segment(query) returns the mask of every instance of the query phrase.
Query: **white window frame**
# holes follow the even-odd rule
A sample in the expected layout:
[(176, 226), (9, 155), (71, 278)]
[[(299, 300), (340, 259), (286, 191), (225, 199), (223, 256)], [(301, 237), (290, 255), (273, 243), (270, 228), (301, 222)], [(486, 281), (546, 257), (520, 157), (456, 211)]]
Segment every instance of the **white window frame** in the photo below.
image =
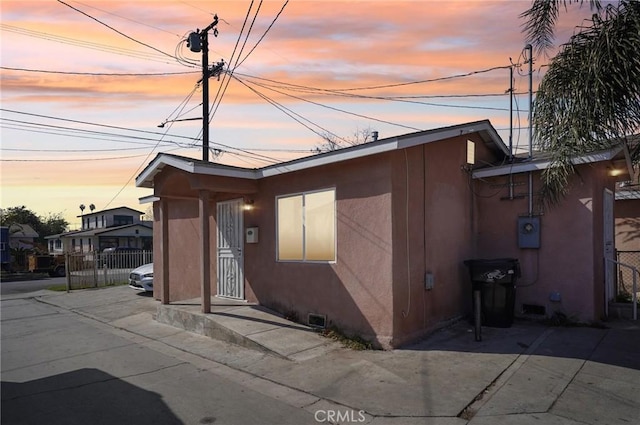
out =
[[(336, 194), (337, 192), (335, 186), (321, 189), (309, 191), (290, 193), (289, 194), (276, 196), (275, 201), (275, 208), (276, 212), (275, 216), (276, 238), (275, 256), (276, 262), (287, 263), (305, 263), (328, 264), (333, 264), (337, 262), (338, 253), (337, 252), (337, 242), (338, 238), (337, 231), (337, 201)], [(334, 210), (333, 218), (334, 246), (334, 258), (331, 260), (306, 260), (305, 244), (306, 240), (305, 217), (305, 204), (304, 199), (306, 195), (324, 192), (328, 192), (333, 190), (334, 198), (333, 206)], [(280, 236), (279, 225), (279, 214), (278, 201), (279, 199), (295, 197), (298, 196), (303, 196), (303, 229), (302, 252), (302, 260), (281, 260), (279, 257)]]

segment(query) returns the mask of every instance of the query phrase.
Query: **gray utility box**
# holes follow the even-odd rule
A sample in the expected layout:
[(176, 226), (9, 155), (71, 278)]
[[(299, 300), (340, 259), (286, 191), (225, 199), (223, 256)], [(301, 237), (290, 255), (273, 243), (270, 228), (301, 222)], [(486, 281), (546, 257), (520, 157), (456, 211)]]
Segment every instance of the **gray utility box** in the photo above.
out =
[(532, 248), (536, 249), (540, 248), (540, 216), (527, 216), (518, 218), (518, 244), (519, 248)]

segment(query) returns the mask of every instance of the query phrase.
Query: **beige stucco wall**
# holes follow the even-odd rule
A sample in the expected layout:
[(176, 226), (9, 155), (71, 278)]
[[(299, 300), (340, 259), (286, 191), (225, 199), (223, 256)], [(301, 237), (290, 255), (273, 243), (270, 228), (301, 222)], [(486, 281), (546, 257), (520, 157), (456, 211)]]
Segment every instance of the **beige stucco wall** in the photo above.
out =
[[(528, 213), (528, 201), (526, 195), (528, 191), (528, 174), (513, 175), (515, 199), (508, 199), (508, 176), (475, 182), (477, 213), (476, 231), (477, 243), (476, 258), (518, 258), (523, 273), (517, 284), (515, 314), (522, 313), (522, 303), (545, 307), (547, 316), (559, 310), (573, 319), (587, 322), (600, 319), (604, 308), (603, 189), (608, 186), (613, 190), (613, 182), (608, 178), (604, 164), (579, 166), (579, 174), (571, 178), (569, 195), (557, 205), (546, 208), (541, 217), (541, 249), (518, 249), (517, 218)], [(533, 193), (537, 195), (539, 187), (539, 173), (535, 172), (533, 180), (534, 184)], [(551, 292), (559, 292), (561, 302), (550, 301)], [(541, 212), (534, 207), (534, 216)]]
[[(416, 147), (393, 154), (394, 176), (393, 184), (394, 278), (394, 345), (400, 345), (427, 333), (451, 319), (459, 318), (466, 313), (471, 294), (462, 262), (470, 256), (472, 251), (471, 222), (472, 213), (469, 180), (469, 175), (463, 168), (466, 163), (466, 142), (470, 138), (466, 136)], [(426, 273), (433, 275), (433, 289), (425, 289)], [(484, 146), (480, 141), (476, 141), (477, 152), (482, 155)], [(409, 189), (407, 198), (407, 183)]]
[[(299, 320), (306, 322), (309, 313), (326, 315), (327, 323), (335, 325), (344, 331), (379, 341), (383, 346), (391, 339), (392, 327), (391, 217), (390, 168), (387, 154), (380, 154), (369, 157), (281, 175), (261, 180), (254, 201), (254, 209), (245, 213), (245, 227), (259, 226), (259, 244), (245, 244), (245, 271), (248, 299), (287, 313), (295, 312)], [(276, 262), (276, 213), (275, 202), (277, 196), (322, 189), (336, 188), (337, 236), (337, 261), (333, 263)]]
[[(168, 246), (169, 301), (178, 301), (201, 297), (200, 287), (201, 275), (200, 256), (201, 248), (198, 191), (191, 188), (190, 176), (183, 172), (172, 169), (167, 169), (155, 180), (155, 195), (164, 197), (166, 211), (161, 211), (161, 202), (154, 202), (154, 223), (153, 230), (154, 262), (154, 295), (155, 299), (161, 299), (161, 289), (164, 284), (162, 270), (163, 265), (162, 261), (163, 241), (168, 241)], [(209, 225), (211, 230), (210, 235), (211, 252), (215, 252), (216, 241), (215, 226), (215, 199), (211, 199), (210, 206)], [(216, 262), (212, 260), (210, 268), (212, 279), (212, 293), (215, 293)], [(164, 213), (168, 219), (167, 235), (163, 234), (162, 217)]]

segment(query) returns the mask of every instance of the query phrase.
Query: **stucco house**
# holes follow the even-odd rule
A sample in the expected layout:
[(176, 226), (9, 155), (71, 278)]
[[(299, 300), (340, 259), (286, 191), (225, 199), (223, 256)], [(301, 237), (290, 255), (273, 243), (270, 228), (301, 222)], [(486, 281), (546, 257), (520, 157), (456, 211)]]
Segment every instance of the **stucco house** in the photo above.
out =
[[(532, 194), (536, 192), (544, 161), (509, 162), (510, 152), (489, 121), (485, 120), (394, 137), (258, 169), (237, 168), (168, 154), (158, 154), (135, 180), (138, 187), (153, 188), (153, 194), (141, 201), (154, 203), (154, 296), (164, 304), (199, 297), (203, 313), (210, 312), (211, 295), (257, 303), (285, 313), (295, 313), (301, 321), (335, 326), (387, 348), (403, 345), (471, 312), (471, 285), (464, 259), (517, 257), (522, 265), (523, 288), (517, 288), (517, 312), (535, 305), (545, 314), (559, 307), (583, 320), (594, 320), (603, 313), (605, 228), (613, 227), (613, 218), (606, 215), (615, 181), (607, 172), (619, 155), (617, 150), (581, 159), (581, 180), (576, 176), (569, 198), (559, 207), (541, 214), (526, 207), (531, 196), (512, 193), (532, 178)], [(524, 247), (520, 242), (523, 216), (538, 227), (539, 243), (530, 234)]]
[(153, 228), (153, 221), (144, 221), (140, 218), (144, 213), (128, 207), (118, 207), (80, 215), (82, 225), (81, 229), (45, 237), (48, 247), (48, 254), (61, 254), (67, 252), (83, 252), (102, 251), (106, 248), (113, 247), (130, 247), (152, 250)]

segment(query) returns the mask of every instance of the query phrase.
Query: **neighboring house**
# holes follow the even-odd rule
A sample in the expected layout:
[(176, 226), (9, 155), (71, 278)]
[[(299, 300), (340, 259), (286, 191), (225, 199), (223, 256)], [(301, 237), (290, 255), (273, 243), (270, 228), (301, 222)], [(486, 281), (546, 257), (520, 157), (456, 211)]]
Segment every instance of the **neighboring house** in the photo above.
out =
[(541, 211), (537, 210), (540, 175), (551, 164), (545, 155), (535, 154), (532, 160), (473, 170), (478, 216), (477, 252), (486, 257), (518, 257), (522, 270), (522, 277), (518, 284), (516, 300), (516, 313), (550, 316), (559, 311), (572, 320), (586, 322), (598, 321), (606, 318), (609, 303), (615, 296), (615, 264), (608, 260), (615, 260), (615, 210), (614, 196), (616, 181), (628, 179), (630, 174), (625, 160), (624, 151), (622, 147), (573, 158), (577, 173), (570, 177), (567, 196), (558, 204)]
[(143, 221), (140, 217), (145, 213), (126, 207), (121, 207), (85, 214), (78, 216), (82, 221), (82, 229), (45, 237), (49, 254), (61, 254), (65, 252), (85, 252), (100, 251), (110, 247), (130, 247), (151, 250), (153, 243), (153, 225), (151, 221)]
[[(204, 312), (209, 312), (211, 295), (255, 302), (285, 313), (295, 313), (301, 321), (336, 325), (347, 333), (356, 334), (386, 348), (405, 344), (471, 312), (471, 285), (464, 259), (517, 257), (522, 265), (521, 283), (528, 285), (517, 290), (516, 312), (538, 305), (548, 314), (559, 308), (582, 320), (598, 320), (604, 309), (604, 205), (614, 206), (605, 193), (614, 189), (614, 179), (605, 173), (618, 151), (589, 156), (579, 168), (581, 179), (574, 176), (569, 197), (542, 217), (527, 210), (528, 197), (520, 194), (531, 170), (536, 194), (539, 172), (548, 162), (531, 161), (506, 165), (510, 153), (489, 121), (485, 120), (390, 138), (258, 169), (233, 167), (161, 153), (137, 177), (136, 186), (154, 188), (154, 195), (143, 199), (154, 203), (154, 296), (164, 304), (199, 297)], [(537, 224), (542, 236), (538, 249), (519, 245), (518, 229), (523, 215)]]
[(9, 245), (11, 249), (30, 250), (35, 248), (35, 240), (40, 236), (30, 225), (24, 224), (14, 224), (9, 225)]

